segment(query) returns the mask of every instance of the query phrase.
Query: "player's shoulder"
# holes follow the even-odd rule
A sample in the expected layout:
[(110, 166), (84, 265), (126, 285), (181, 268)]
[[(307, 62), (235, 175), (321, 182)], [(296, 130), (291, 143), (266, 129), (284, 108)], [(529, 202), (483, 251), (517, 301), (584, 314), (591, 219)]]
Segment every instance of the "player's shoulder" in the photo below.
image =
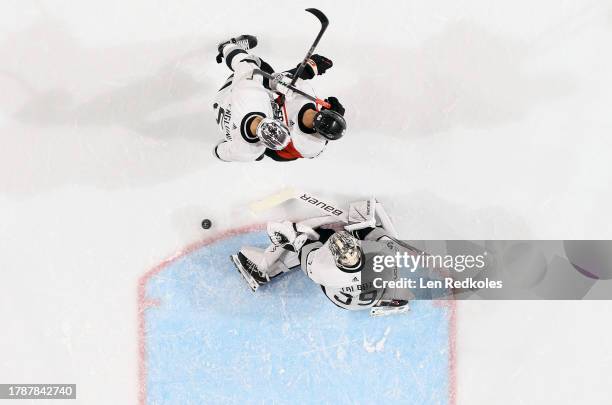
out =
[(233, 92), (231, 100), (233, 114), (237, 117), (253, 112), (259, 112), (269, 117), (273, 117), (273, 111), (272, 104), (274, 101), (271, 94), (266, 90), (262, 88), (239, 88), (231, 90)]
[(348, 271), (337, 266), (334, 258), (329, 248), (326, 247), (327, 242), (319, 248), (310, 252), (307, 260), (307, 264), (305, 270), (309, 278), (318, 284), (332, 288), (340, 288), (349, 286), (359, 284), (361, 279), (360, 276), (361, 268)]

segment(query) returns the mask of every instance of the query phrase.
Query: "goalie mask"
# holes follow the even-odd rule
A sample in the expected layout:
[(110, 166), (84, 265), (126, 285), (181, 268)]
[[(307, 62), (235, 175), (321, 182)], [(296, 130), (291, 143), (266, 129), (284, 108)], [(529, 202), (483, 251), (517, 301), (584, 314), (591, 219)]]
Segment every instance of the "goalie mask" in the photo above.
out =
[(346, 122), (343, 116), (337, 112), (332, 110), (324, 109), (317, 113), (314, 119), (314, 129), (322, 136), (329, 140), (335, 140), (339, 139), (343, 136), (346, 129)]
[(287, 146), (290, 140), (290, 131), (283, 123), (271, 118), (263, 118), (257, 127), (256, 135), (263, 144), (268, 148), (274, 150), (282, 150)]
[(363, 254), (360, 245), (360, 241), (349, 233), (345, 231), (341, 231), (333, 234), (329, 240), (329, 248), (339, 268), (347, 270), (353, 270), (357, 269), (361, 266)]

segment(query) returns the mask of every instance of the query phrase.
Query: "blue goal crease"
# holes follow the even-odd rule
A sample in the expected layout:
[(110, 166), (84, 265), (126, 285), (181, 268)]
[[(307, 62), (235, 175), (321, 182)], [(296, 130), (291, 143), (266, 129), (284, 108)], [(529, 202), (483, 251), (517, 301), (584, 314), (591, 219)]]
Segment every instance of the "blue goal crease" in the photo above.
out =
[(159, 300), (160, 305), (145, 310), (146, 394), (147, 404), (223, 404), (266, 403), (275, 404), (332, 402), (338, 404), (392, 401), (407, 404), (449, 404), (450, 365), (449, 328), (450, 310), (429, 301), (415, 301), (409, 314), (371, 319), (367, 311), (355, 312), (339, 309), (325, 297), (319, 288), (300, 271), (289, 273), (252, 293), (230, 261), (229, 256), (245, 245), (266, 246), (268, 239), (264, 232), (258, 231), (231, 237), (205, 246), (172, 262), (146, 284), (146, 299)]

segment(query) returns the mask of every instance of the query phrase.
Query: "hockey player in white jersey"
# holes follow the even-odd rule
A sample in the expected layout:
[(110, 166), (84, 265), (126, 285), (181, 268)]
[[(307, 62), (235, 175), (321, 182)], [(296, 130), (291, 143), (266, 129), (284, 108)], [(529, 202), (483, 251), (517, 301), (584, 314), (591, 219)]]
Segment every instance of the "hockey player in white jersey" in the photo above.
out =
[(370, 309), (372, 315), (382, 315), (405, 312), (408, 308), (408, 301), (412, 294), (406, 289), (396, 289), (382, 288), (373, 281), (376, 277), (390, 281), (399, 279), (398, 269), (388, 269), (382, 273), (373, 273), (372, 258), (376, 255), (393, 255), (404, 248), (382, 224), (370, 226), (350, 232), (320, 227), (338, 220), (330, 216), (325, 216), (294, 223), (288, 221), (268, 223), (267, 230), (271, 243), (266, 249), (251, 247), (243, 247), (237, 254), (232, 256), (234, 264), (253, 290), (275, 278), (297, 267), (301, 268), (311, 280), (320, 285), (324, 293), (333, 303), (342, 308), (352, 310)]
[[(257, 40), (254, 36), (244, 35), (229, 40), (219, 45), (218, 62), (225, 60), (226, 64), (233, 72), (219, 91), (213, 105), (218, 125), (225, 139), (215, 147), (214, 153), (217, 158), (224, 161), (250, 161), (261, 160), (266, 156), (278, 161), (289, 161), (301, 158), (314, 158), (322, 152), (329, 141), (340, 139), (346, 130), (346, 123), (343, 117), (345, 110), (336, 97), (326, 98), (329, 108), (319, 110), (316, 105), (304, 97), (294, 93), (286, 86), (297, 69), (275, 74), (272, 67), (260, 58), (246, 51), (257, 46)], [(300, 79), (307, 80), (323, 73), (333, 65), (329, 59), (314, 54), (300, 74)], [(254, 73), (255, 68), (274, 75), (274, 81), (262, 76)], [(297, 87), (303, 86), (298, 80)]]

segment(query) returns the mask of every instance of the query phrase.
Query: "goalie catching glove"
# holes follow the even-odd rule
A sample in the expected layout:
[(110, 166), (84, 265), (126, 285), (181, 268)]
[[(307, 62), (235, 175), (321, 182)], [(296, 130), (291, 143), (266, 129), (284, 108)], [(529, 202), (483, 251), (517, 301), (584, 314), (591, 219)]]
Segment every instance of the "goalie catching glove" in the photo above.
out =
[(280, 223), (276, 222), (268, 223), (267, 230), (268, 235), (272, 243), (276, 246), (281, 247), (287, 250), (295, 252), (299, 252), (308, 238), (307, 234), (298, 232), (295, 224), (289, 221), (284, 221)]

